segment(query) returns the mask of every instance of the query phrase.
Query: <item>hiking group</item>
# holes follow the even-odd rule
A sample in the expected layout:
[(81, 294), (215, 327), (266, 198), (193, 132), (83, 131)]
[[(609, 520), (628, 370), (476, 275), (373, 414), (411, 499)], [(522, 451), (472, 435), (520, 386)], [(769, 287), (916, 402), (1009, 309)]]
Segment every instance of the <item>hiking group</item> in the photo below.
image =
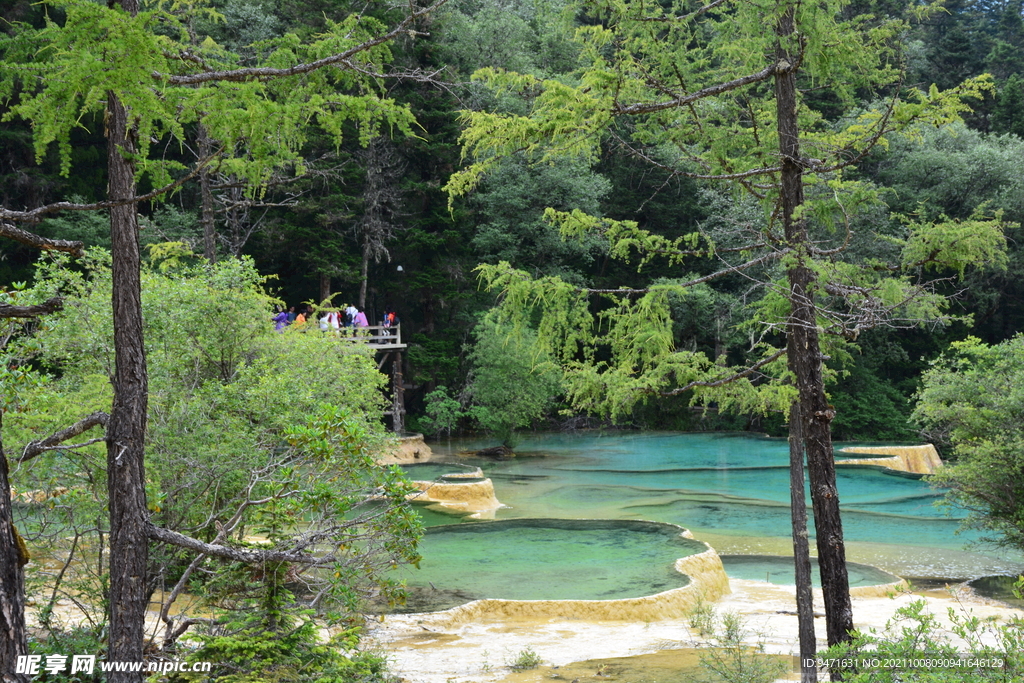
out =
[[(351, 328), (354, 336), (361, 336), (361, 331), (370, 326), (364, 309), (351, 304), (347, 304), (337, 309), (327, 310), (318, 320), (319, 329), (325, 332), (330, 331), (347, 335), (347, 330)], [(290, 325), (304, 327), (314, 319), (314, 308), (307, 304), (301, 304), (296, 312), (296, 306), (289, 307), (287, 311), (281, 309), (273, 318), (276, 331), (282, 331)], [(387, 335), (391, 334), (390, 329), (400, 324), (397, 314), (393, 308), (387, 307), (380, 324), (383, 329), (382, 334)]]

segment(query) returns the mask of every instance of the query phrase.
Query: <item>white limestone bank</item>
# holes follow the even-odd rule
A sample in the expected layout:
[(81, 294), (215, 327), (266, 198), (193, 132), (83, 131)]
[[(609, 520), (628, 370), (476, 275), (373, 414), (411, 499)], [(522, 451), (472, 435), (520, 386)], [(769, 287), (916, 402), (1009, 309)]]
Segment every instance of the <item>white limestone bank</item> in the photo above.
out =
[[(536, 652), (545, 665), (563, 667), (571, 662), (640, 655), (662, 651), (704, 647), (705, 642), (683, 617), (655, 620), (604, 620), (581, 618), (566, 614), (533, 619), (522, 617), (507, 622), (491, 619), (441, 625), (419, 615), (392, 615), (371, 627), (375, 644), (388, 649), (392, 671), (409, 683), (485, 683), (507, 679), (511, 672), (506, 664), (527, 647)], [(755, 581), (731, 580), (731, 591), (714, 606), (719, 613), (737, 612), (743, 619), (748, 643), (764, 642), (768, 653), (794, 655), (798, 652), (797, 624), (794, 588)], [(860, 629), (882, 629), (898, 608), (921, 598), (942, 627), (949, 628), (948, 610), (1001, 621), (1021, 616), (1023, 612), (963, 593), (951, 594), (934, 590), (924, 595), (901, 592), (892, 597), (853, 594), (854, 625)], [(824, 618), (814, 619), (819, 646), (825, 646)], [(821, 592), (814, 590), (816, 612), (821, 612)], [(537, 670), (547, 680), (563, 671)], [(517, 680), (525, 683), (527, 676), (517, 676)]]

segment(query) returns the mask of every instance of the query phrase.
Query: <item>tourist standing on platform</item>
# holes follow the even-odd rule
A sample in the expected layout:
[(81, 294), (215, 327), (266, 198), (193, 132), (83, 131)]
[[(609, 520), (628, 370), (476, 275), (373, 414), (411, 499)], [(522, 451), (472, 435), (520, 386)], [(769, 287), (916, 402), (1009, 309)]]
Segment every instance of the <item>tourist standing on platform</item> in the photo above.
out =
[(340, 321), (340, 314), (336, 311), (328, 311), (319, 321), (321, 331), (330, 331), (336, 334), (339, 332), (341, 326)]
[(390, 330), (398, 324), (398, 319), (397, 314), (392, 307), (387, 307), (382, 323), (385, 330), (386, 335), (396, 334)]
[(272, 319), (275, 324), (275, 330), (279, 332), (290, 323), (288, 312), (281, 309)]
[(365, 314), (362, 309), (358, 309), (354, 316), (354, 324), (357, 329), (364, 329), (368, 327), (368, 322), (367, 318)]

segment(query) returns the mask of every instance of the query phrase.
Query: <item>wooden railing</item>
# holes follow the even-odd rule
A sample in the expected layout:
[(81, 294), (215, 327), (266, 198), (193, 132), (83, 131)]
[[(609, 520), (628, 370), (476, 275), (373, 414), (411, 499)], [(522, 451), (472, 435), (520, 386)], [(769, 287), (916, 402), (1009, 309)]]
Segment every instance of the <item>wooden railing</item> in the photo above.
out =
[(400, 325), (388, 327), (381, 325), (372, 325), (367, 327), (350, 327), (342, 329), (342, 334), (352, 340), (364, 341), (370, 345), (383, 347), (390, 346), (397, 346), (402, 344), (400, 329)]
[[(394, 347), (403, 345), (401, 338), (401, 325), (388, 326), (380, 325), (372, 325), (365, 327), (358, 327), (354, 326), (344, 327), (339, 330), (330, 330), (331, 334), (343, 340), (364, 342), (373, 347)], [(318, 327), (318, 322), (310, 321), (301, 326), (301, 331), (315, 331)], [(328, 334), (328, 330), (321, 329), (321, 334)]]

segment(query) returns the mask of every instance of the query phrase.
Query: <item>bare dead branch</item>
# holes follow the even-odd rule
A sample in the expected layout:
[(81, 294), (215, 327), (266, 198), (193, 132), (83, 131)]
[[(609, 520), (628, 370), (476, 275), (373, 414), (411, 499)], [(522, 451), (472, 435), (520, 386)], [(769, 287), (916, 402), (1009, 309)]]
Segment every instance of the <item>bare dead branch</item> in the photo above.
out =
[(98, 411), (89, 415), (78, 422), (44, 439), (32, 441), (25, 446), (21, 455), (18, 459), (19, 464), (25, 462), (55, 447), (66, 441), (75, 437), (96, 426), (106, 426), (109, 416), (106, 412)]
[(148, 201), (174, 190), (193, 178), (215, 158), (221, 154), (224, 148), (220, 148), (208, 157), (199, 160), (194, 168), (182, 177), (162, 187), (141, 195), (119, 200), (105, 200), (88, 204), (79, 204), (68, 202), (57, 202), (26, 211), (14, 211), (0, 207), (0, 236), (9, 237), (30, 246), (34, 246), (41, 249), (67, 252), (80, 257), (84, 247), (83, 243), (61, 240), (50, 240), (19, 229), (2, 222), (3, 220), (34, 223), (43, 216), (64, 211), (89, 211), (100, 210)]
[(332, 563), (335, 559), (334, 555), (317, 556), (303, 551), (266, 549), (236, 548), (214, 543), (207, 543), (174, 531), (147, 523), (147, 533), (150, 538), (157, 541), (214, 557), (251, 564), (267, 562), (285, 562), (306, 565), (323, 565)]
[(745, 171), (719, 174), (711, 173), (697, 173), (678, 169), (658, 161), (642, 151), (632, 146), (620, 137), (616, 136), (621, 146), (625, 148), (628, 154), (644, 161), (649, 164), (667, 172), (672, 177), (679, 176), (693, 179), (706, 180), (741, 180), (753, 177), (769, 175), (781, 171), (782, 166), (772, 166), (753, 169)]
[(59, 297), (54, 297), (41, 304), (25, 306), (19, 306), (0, 303), (0, 319), (9, 318), (32, 318), (52, 313), (61, 310), (63, 306), (63, 300)]
[[(83, 255), (84, 245), (81, 241), (58, 240), (47, 238), (28, 232), (8, 223), (0, 221), (0, 236), (9, 238), (23, 244), (43, 250), (69, 253), (77, 257)], [(0, 207), (0, 218), (14, 220), (18, 217), (8, 214), (20, 214), (24, 212), (11, 212)]]
[(772, 251), (749, 261), (722, 269), (706, 276), (689, 281), (679, 286), (688, 287), (710, 281), (731, 273), (737, 273), (763, 263), (780, 258), (790, 252), (789, 248), (784, 250)]

